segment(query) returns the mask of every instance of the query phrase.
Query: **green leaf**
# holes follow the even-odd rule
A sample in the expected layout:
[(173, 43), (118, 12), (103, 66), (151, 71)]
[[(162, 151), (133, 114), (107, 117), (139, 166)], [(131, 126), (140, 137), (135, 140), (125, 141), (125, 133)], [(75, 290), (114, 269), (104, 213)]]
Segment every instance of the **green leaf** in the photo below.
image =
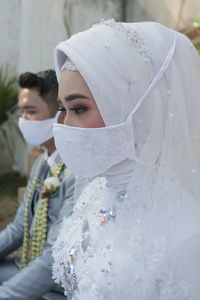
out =
[(17, 78), (14, 74), (13, 69), (11, 68), (7, 65), (0, 67), (0, 125), (5, 121), (6, 121), (8, 117), (7, 113), (10, 111), (12, 112), (13, 111), (13, 107), (16, 106), (18, 98)]
[(196, 28), (200, 27), (200, 20), (197, 20), (193, 21), (193, 26)]
[(196, 49), (200, 56), (200, 45), (199, 45), (195, 47), (197, 48)]

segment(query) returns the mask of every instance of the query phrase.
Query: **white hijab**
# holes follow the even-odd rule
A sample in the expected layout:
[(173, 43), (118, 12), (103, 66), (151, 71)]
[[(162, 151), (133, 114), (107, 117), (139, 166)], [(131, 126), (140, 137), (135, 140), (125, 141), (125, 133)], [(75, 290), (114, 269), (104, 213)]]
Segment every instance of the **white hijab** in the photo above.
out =
[[(107, 126), (119, 124), (126, 121), (131, 112), (136, 111), (133, 115), (132, 122), (134, 131), (136, 150), (140, 163), (150, 170), (157, 168), (158, 173), (162, 172), (165, 176), (177, 176), (193, 193), (198, 190), (196, 196), (199, 195), (200, 139), (200, 103), (199, 99), (200, 91), (200, 72), (199, 67), (200, 59), (191, 42), (183, 35), (173, 31), (157, 23), (115, 23), (114, 20), (101, 22), (90, 29), (72, 36), (69, 40), (62, 42), (55, 48), (54, 59), (57, 76), (59, 78), (61, 68), (68, 57), (72, 60), (86, 81), (94, 97), (106, 125)], [(124, 180), (125, 173), (130, 173), (135, 163), (126, 160), (105, 172), (111, 181), (119, 183)], [(121, 152), (127, 141), (124, 138), (124, 144), (121, 148)], [(170, 170), (170, 175), (166, 173)]]

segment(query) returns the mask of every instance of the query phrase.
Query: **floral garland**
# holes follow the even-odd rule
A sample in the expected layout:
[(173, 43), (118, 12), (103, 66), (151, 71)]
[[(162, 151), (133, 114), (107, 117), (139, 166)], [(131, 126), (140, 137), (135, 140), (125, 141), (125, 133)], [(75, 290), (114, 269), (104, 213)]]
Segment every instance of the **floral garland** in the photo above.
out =
[(60, 183), (58, 178), (62, 170), (63, 166), (63, 162), (58, 163), (52, 176), (47, 177), (44, 181), (40, 186), (39, 201), (39, 206), (36, 213), (35, 222), (32, 239), (32, 241), (30, 237), (29, 219), (28, 217), (29, 209), (34, 191), (37, 189), (38, 179), (39, 174), (43, 163), (43, 157), (42, 157), (35, 172), (35, 174), (29, 188), (29, 192), (27, 196), (27, 200), (25, 205), (24, 222), (24, 231), (22, 251), (20, 267), (23, 268), (28, 264), (29, 258), (29, 250), (31, 250), (31, 256), (30, 254), (31, 260), (42, 254), (42, 250), (47, 237), (47, 233), (48, 221), (47, 222), (48, 214), (48, 198), (59, 189)]

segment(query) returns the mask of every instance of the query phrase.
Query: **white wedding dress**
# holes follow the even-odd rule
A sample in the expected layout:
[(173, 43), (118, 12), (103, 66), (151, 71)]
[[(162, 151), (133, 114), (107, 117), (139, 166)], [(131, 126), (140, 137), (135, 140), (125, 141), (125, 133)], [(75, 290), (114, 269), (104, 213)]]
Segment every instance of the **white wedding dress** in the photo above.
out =
[[(194, 236), (197, 232), (195, 228), (200, 228), (199, 214), (195, 215), (190, 196), (186, 197), (185, 191), (177, 187), (175, 182), (168, 183), (159, 194), (163, 199), (157, 198), (152, 202), (152, 185), (143, 183), (142, 187), (136, 183), (130, 190), (114, 192), (106, 183), (106, 179), (99, 177), (87, 186), (79, 199), (72, 217), (64, 221), (60, 234), (54, 248), (53, 254), (55, 261), (53, 268), (54, 276), (57, 283), (61, 283), (68, 293), (72, 287), (73, 282), (76, 290), (76, 282), (78, 285), (78, 289), (73, 299), (90, 300), (110, 299), (157, 300), (199, 300), (200, 290), (198, 277), (200, 265), (199, 253), (200, 249), (200, 234), (191, 238), (191, 231)], [(188, 253), (184, 246), (184, 254), (181, 249), (182, 245), (191, 239), (191, 243), (196, 243), (196, 254), (193, 258), (189, 241)], [(109, 217), (105, 218), (105, 224), (102, 214), (101, 209), (108, 212)], [(184, 267), (184, 273), (179, 269)]]
[[(112, 164), (104, 171), (105, 177), (97, 177), (87, 186), (78, 200), (72, 216), (64, 221), (53, 251), (54, 262), (53, 273), (54, 280), (65, 288), (66, 294), (71, 295), (73, 299), (88, 300), (200, 300), (200, 113), (200, 59), (190, 41), (182, 35), (156, 23), (116, 23), (112, 20), (104, 22), (74, 36), (68, 40), (60, 43), (55, 50), (55, 67), (58, 77), (67, 57), (69, 57), (81, 73), (90, 88), (106, 126), (102, 128), (78, 128), (56, 124), (54, 132), (57, 148), (68, 167), (82, 172), (95, 172), (105, 164)], [(132, 158), (130, 152), (135, 154)]]

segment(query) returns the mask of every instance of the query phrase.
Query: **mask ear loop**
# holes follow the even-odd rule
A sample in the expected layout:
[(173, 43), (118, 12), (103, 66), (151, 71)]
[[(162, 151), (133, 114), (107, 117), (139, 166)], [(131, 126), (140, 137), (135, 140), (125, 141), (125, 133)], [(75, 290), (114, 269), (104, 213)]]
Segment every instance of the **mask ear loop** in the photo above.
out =
[(58, 120), (61, 112), (59, 111), (58, 110), (53, 118), (54, 119), (54, 123), (58, 123)]
[[(175, 51), (176, 45), (176, 34), (173, 30), (173, 43), (164, 60), (164, 61), (159, 70), (146, 90), (139, 99), (135, 107), (131, 113), (128, 117), (126, 123), (132, 123), (132, 118), (134, 114), (139, 108), (145, 99), (151, 92), (156, 85), (160, 80), (167, 70), (173, 57)], [(138, 163), (139, 159), (139, 158), (136, 157), (136, 153), (135, 144), (134, 142), (134, 153), (135, 159)], [(133, 130), (133, 139), (134, 137), (134, 127)]]
[(133, 115), (139, 108), (145, 99), (151, 92), (152, 90), (160, 80), (167, 70), (173, 57), (175, 51), (176, 45), (176, 34), (173, 30), (173, 43), (169, 51), (166, 56), (164, 61), (159, 70), (153, 79), (151, 83), (143, 94), (139, 99), (135, 107), (127, 119), (127, 122), (131, 122), (132, 120)]

